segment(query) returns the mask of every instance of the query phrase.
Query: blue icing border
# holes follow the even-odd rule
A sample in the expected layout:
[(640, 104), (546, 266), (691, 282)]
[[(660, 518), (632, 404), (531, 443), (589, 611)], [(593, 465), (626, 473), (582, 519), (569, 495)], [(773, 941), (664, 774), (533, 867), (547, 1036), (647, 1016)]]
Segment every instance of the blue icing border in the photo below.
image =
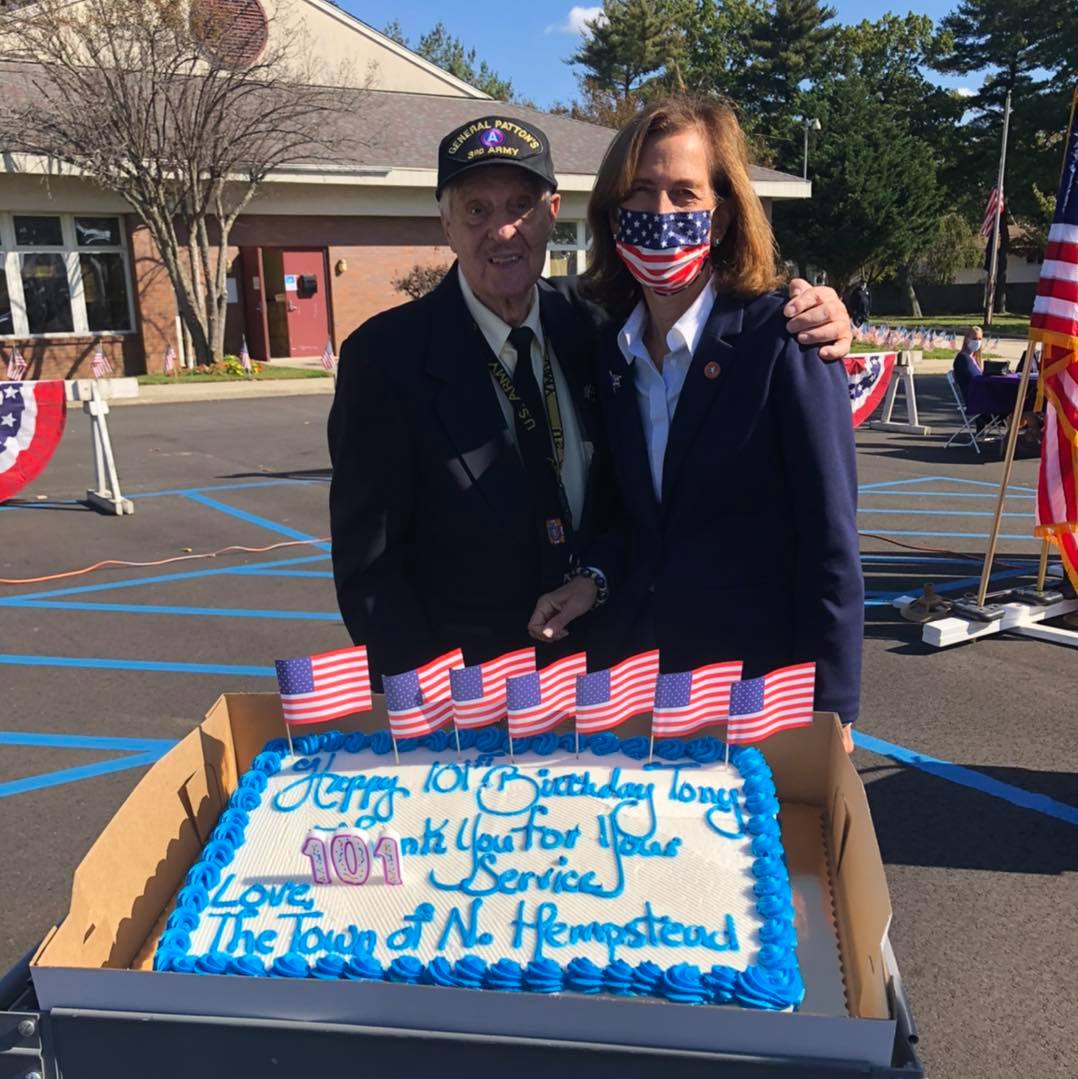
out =
[[(584, 994), (609, 993), (621, 996), (656, 996), (684, 1004), (735, 1004), (765, 1010), (797, 1009), (805, 993), (797, 961), (792, 896), (776, 813), (778, 805), (771, 769), (756, 747), (730, 747), (730, 762), (743, 778), (745, 829), (752, 838), (754, 893), (761, 924), (758, 962), (742, 971), (720, 964), (703, 973), (693, 964), (677, 963), (665, 969), (647, 960), (633, 967), (620, 958), (602, 968), (583, 956), (572, 959), (564, 966), (548, 958), (522, 966), (507, 956), (488, 965), (476, 956), (463, 956), (452, 964), (440, 956), (427, 965), (410, 956), (399, 956), (385, 968), (369, 955), (338, 961), (336, 956), (322, 956), (312, 963), (293, 953), (280, 956), (267, 967), (254, 956), (232, 957), (219, 953), (191, 956), (191, 936), (222, 873), (244, 842), (250, 813), (260, 804), (269, 777), (279, 772), (290, 747), (284, 738), (269, 741), (238, 784), (201, 855), (188, 872), (154, 956), (153, 970), (184, 973), (384, 981), (545, 993), (566, 990)], [(388, 732), (329, 732), (299, 736), (292, 741), (297, 758), (331, 751), (391, 753), (393, 746)], [(654, 756), (664, 761), (714, 762), (724, 754), (724, 744), (711, 736), (688, 740), (668, 739), (657, 742)], [(606, 732), (580, 736), (580, 747), (601, 757), (618, 751), (637, 761), (648, 756), (648, 739), (642, 736), (625, 739)], [(576, 749), (576, 733), (549, 733), (514, 740), (514, 755), (530, 752), (543, 756)], [(508, 733), (498, 727), (459, 731), (460, 747), (486, 753), (509, 752)], [(443, 729), (425, 737), (397, 741), (398, 752), (406, 753), (422, 747), (438, 753), (456, 746)]]

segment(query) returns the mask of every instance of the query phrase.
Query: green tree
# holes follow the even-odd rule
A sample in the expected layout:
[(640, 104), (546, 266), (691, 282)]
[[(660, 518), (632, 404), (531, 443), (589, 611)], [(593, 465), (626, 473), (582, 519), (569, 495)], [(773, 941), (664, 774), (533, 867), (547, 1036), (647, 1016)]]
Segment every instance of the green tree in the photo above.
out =
[(781, 166), (794, 170), (799, 154), (800, 139), (791, 138), (791, 121), (803, 111), (803, 83), (816, 79), (828, 70), (830, 50), (837, 28), (827, 25), (836, 15), (835, 9), (821, 4), (818, 0), (773, 0), (773, 7), (760, 15), (752, 28), (748, 48), (753, 61), (746, 74), (744, 92), (750, 96), (756, 120), (749, 125), (766, 138), (774, 139), (776, 159)]
[(942, 215), (933, 234), (918, 254), (910, 274), (916, 284), (944, 285), (951, 284), (959, 271), (979, 266), (983, 255), (983, 240), (962, 215), (952, 210)]
[(419, 55), (499, 101), (514, 101), (514, 93), (511, 80), (502, 77), (484, 61), (477, 62), (476, 50), (467, 48), (459, 38), (451, 34), (445, 24), (440, 21), (427, 33), (421, 36), (417, 44), (413, 47), (404, 33), (398, 20), (393, 20), (383, 30), (384, 34), (405, 47), (412, 48)]
[(814, 199), (777, 203), (775, 210), (776, 229), (783, 255), (795, 259), (803, 268), (809, 264), (826, 268), (835, 287), (843, 290), (858, 271), (873, 281), (889, 276), (908, 263), (935, 230), (940, 216), (941, 199), (931, 147), (913, 133), (903, 111), (881, 100), (869, 83), (858, 74), (833, 79), (815, 88), (806, 102), (824, 125), (813, 156)]
[(686, 25), (692, 20), (694, 5), (691, 0), (605, 0), (602, 14), (590, 22), (583, 43), (566, 62), (583, 68), (579, 78), (583, 99), (575, 103), (577, 110), (588, 118), (602, 119), (631, 112), (649, 93), (664, 92), (672, 88), (685, 89), (682, 73), (686, 46)]

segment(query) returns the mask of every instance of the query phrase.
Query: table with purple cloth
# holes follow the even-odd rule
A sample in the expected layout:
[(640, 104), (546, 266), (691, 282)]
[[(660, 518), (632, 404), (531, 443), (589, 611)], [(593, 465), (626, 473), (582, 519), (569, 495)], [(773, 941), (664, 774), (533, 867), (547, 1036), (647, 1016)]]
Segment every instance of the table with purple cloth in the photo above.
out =
[[(996, 414), (1008, 417), (1013, 413), (1022, 375), (1016, 373), (996, 376), (980, 376), (971, 380), (966, 391), (966, 410), (969, 415), (987, 415)], [(1027, 391), (1028, 407), (1032, 407), (1032, 403), (1036, 390), (1036, 379), (1031, 377)]]

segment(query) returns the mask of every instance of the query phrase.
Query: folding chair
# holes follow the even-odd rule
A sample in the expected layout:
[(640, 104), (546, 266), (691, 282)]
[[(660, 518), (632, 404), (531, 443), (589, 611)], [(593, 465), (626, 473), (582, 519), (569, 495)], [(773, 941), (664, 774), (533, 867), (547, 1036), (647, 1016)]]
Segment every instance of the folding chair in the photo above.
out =
[(979, 415), (969, 415), (966, 410), (966, 406), (952, 371), (947, 371), (946, 378), (953, 396), (955, 405), (963, 426), (953, 435), (944, 448), (949, 447), (964, 435), (969, 440), (956, 443), (960, 446), (972, 445), (977, 453), (981, 453), (979, 441), (1002, 435), (1006, 425), (1004, 420), (994, 416), (990, 417), (984, 427), (978, 432), (975, 425)]

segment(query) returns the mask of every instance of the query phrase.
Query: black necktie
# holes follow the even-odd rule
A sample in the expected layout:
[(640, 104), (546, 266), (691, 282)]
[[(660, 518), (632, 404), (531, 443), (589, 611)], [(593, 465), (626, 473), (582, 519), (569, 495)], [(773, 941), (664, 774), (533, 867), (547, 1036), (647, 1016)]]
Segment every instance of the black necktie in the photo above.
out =
[(562, 493), (559, 468), (554, 454), (547, 410), (534, 374), (531, 355), (533, 332), (529, 327), (518, 327), (510, 331), (509, 341), (518, 356), (513, 379), (514, 387), (534, 422), (530, 426), (520, 415), (519, 409), (513, 410), (517, 443), (527, 473), (533, 508), (540, 534), (540, 542), (543, 553), (544, 585), (550, 588), (561, 583), (561, 577), (568, 565), (571, 527)]

